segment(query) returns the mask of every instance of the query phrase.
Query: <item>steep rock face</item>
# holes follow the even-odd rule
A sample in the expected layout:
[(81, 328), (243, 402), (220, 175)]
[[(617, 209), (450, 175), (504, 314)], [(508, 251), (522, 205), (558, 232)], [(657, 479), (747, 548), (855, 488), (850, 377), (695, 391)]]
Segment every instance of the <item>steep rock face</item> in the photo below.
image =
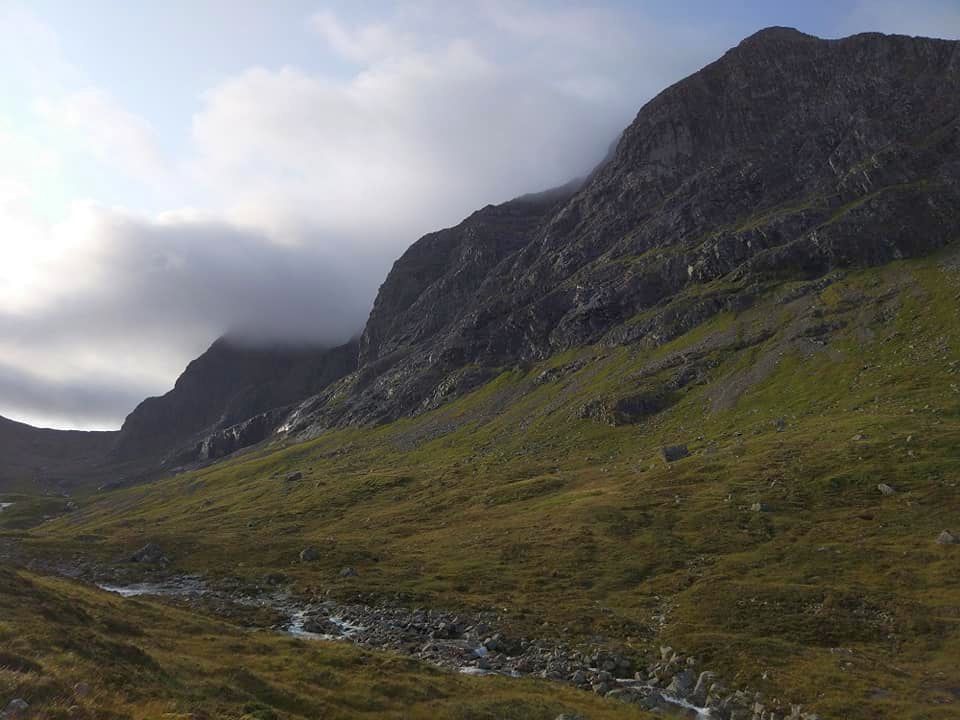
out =
[[(170, 461), (182, 462), (217, 457), (263, 439), (268, 433), (265, 427), (274, 415), (266, 412), (290, 405), (317, 392), (357, 368), (357, 341), (335, 348), (250, 348), (221, 337), (202, 355), (190, 363), (171, 391), (163, 396), (145, 400), (127, 417), (121, 429), (114, 455), (119, 458), (163, 457)], [(249, 426), (245, 432), (235, 427), (265, 413), (255, 425), (260, 429), (255, 432)]]
[(532, 210), (514, 202), (480, 211), (455, 228), (421, 238), (395, 265), (382, 288), (361, 343), (361, 370), (295, 412), (294, 427), (383, 421), (428, 409), (477, 385), (506, 364), (537, 360), (583, 343), (663, 343), (720, 311), (748, 307), (761, 289), (782, 279), (818, 277), (836, 268), (878, 264), (935, 250), (960, 236), (960, 42), (868, 34), (826, 41), (786, 28), (772, 28), (751, 36), (716, 62), (666, 90), (645, 105), (623, 135), (612, 157), (569, 197), (558, 196)]
[(489, 274), (502, 260), (523, 247), (535, 236), (551, 213), (572, 196), (582, 181), (575, 182), (541, 193), (526, 195), (497, 206), (490, 205), (476, 212), (457, 226), (426, 235), (410, 247), (396, 263), (380, 289), (360, 341), (360, 365), (368, 366), (426, 341), (448, 328), (463, 313), (464, 303), (473, 302), (477, 291)]

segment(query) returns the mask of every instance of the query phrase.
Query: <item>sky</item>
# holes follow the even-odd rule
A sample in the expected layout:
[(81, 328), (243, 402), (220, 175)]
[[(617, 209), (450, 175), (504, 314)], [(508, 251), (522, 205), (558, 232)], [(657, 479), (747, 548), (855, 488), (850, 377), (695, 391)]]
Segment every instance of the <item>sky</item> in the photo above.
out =
[(557, 185), (591, 170), (644, 102), (765, 26), (786, 25), (827, 38), (871, 31), (960, 38), (960, 0), (743, 2), (509, 0), (377, 2), (173, 0), (133, 3), (117, 0), (0, 0), (0, 380), (0, 415), (45, 427), (115, 429), (141, 399), (167, 391), (187, 363), (224, 332), (254, 344), (293, 343), (339, 344), (361, 330), (376, 292), (394, 260), (423, 233), (455, 224), (479, 206)]

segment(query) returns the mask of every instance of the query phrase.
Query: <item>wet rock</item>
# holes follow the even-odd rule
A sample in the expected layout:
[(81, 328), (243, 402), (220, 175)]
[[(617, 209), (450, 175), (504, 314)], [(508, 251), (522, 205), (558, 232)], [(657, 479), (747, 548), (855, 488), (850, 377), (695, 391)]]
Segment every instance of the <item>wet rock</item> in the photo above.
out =
[(323, 617), (318, 617), (305, 620), (302, 628), (307, 632), (322, 635), (329, 635), (337, 637), (343, 635), (343, 630), (341, 626), (329, 618)]
[(649, 710), (654, 710), (667, 704), (663, 696), (660, 691), (648, 686), (631, 686), (613, 690), (607, 693), (606, 697), (639, 706), (644, 709)]
[(891, 496), (896, 494), (896, 490), (888, 484), (884, 483), (880, 483), (877, 485), (877, 489), (883, 496)]
[(668, 462), (674, 462), (687, 457), (691, 454), (690, 453), (686, 445), (678, 445), (664, 446), (661, 451), (664, 459)]
[(582, 670), (577, 670), (569, 678), (571, 683), (578, 686), (581, 686), (587, 683), (587, 674)]
[(948, 530), (944, 529), (938, 536), (936, 540), (937, 544), (943, 545), (960, 544), (960, 539)]
[(709, 671), (705, 671), (700, 673), (693, 691), (691, 697), (693, 703), (702, 707), (706, 705), (709, 693), (715, 681), (716, 673)]
[(133, 554), (130, 558), (131, 562), (138, 563), (154, 564), (167, 561), (162, 549), (157, 543), (148, 543)]
[(693, 691), (698, 676), (692, 670), (686, 669), (675, 674), (667, 688), (667, 692), (678, 697), (685, 698)]
[(310, 546), (302, 550), (299, 555), (300, 562), (314, 562), (320, 559), (320, 552), (316, 547)]

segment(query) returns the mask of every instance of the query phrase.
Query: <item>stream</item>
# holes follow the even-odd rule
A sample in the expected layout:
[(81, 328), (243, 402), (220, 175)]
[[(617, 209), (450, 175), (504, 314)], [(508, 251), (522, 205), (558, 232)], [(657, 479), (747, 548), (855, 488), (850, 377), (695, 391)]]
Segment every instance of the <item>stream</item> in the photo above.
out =
[(600, 650), (581, 652), (553, 642), (506, 639), (494, 629), (495, 614), (481, 613), (468, 615), (439, 610), (382, 605), (345, 604), (329, 600), (304, 601), (280, 589), (251, 594), (215, 589), (198, 576), (179, 576), (161, 581), (124, 584), (98, 583), (99, 588), (126, 598), (149, 596), (173, 598), (194, 604), (221, 607), (228, 605), (272, 610), (285, 619), (270, 629), (308, 640), (351, 642), (365, 647), (396, 651), (463, 674), (543, 678), (570, 684), (602, 694), (610, 692), (623, 699), (676, 718), (711, 719), (710, 709), (699, 707), (658, 687), (642, 671), (636, 673), (626, 658)]

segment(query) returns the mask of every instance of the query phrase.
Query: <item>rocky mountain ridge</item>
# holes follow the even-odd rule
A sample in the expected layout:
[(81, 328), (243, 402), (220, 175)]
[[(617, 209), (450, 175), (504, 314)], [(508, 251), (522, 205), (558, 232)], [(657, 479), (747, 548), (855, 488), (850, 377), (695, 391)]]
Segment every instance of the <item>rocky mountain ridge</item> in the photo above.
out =
[(760, 293), (783, 281), (819, 278), (838, 268), (876, 265), (933, 251), (957, 238), (960, 226), (960, 48), (959, 42), (868, 33), (839, 40), (824, 40), (787, 28), (768, 28), (748, 38), (717, 61), (662, 92), (642, 108), (608, 160), (583, 185), (554, 193), (550, 202), (526, 207), (520, 200), (482, 210), (454, 228), (423, 237), (400, 258), (384, 282), (363, 334), (359, 370), (296, 410), (291, 426), (310, 433), (326, 427), (386, 421), (430, 409), (481, 384), (507, 366), (539, 360), (584, 344), (663, 344), (722, 311), (749, 307)]

